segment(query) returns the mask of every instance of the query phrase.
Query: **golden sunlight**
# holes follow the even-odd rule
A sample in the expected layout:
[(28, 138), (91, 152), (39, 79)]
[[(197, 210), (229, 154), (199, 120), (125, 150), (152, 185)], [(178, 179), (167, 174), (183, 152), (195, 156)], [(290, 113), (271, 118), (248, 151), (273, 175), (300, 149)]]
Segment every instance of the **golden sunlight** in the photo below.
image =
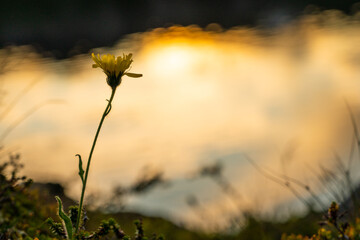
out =
[(160, 47), (162, 48), (154, 48), (151, 52), (147, 53), (154, 59), (152, 63), (155, 71), (159, 73), (166, 73), (170, 74), (174, 72), (181, 72), (185, 71), (191, 67), (194, 60), (194, 49), (189, 46), (185, 45), (171, 44), (171, 45)]
[[(158, 38), (154, 40), (149, 41), (145, 47), (144, 45), (143, 53), (150, 60), (148, 60), (154, 70), (154, 73), (171, 77), (177, 74), (186, 74), (195, 70), (204, 58), (209, 57), (206, 50), (210, 49), (213, 50), (213, 46), (211, 46), (210, 42), (205, 39), (193, 39), (190, 37), (186, 38), (186, 37), (179, 38), (179, 37), (164, 36)], [(176, 27), (173, 31), (179, 31)], [(181, 29), (181, 33), (185, 30)]]

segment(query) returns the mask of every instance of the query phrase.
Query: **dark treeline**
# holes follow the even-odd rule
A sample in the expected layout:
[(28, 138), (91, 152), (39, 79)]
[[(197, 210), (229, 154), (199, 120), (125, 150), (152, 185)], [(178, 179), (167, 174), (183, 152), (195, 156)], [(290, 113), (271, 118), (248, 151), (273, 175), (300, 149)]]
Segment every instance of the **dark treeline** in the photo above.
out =
[(183, 0), (168, 1), (164, 0), (132, 0), (112, 1), (108, 0), (100, 1), (73, 1), (69, 0), (55, 1), (40, 0), (34, 1), (20, 0), (16, 1), (3, 1), (0, 8), (0, 48), (12, 44), (18, 45), (31, 44), (41, 51), (51, 51), (55, 57), (62, 58), (81, 53), (87, 52), (90, 48), (110, 45), (126, 34), (145, 31), (152, 28), (169, 26), (174, 24), (185, 25), (195, 24), (204, 27), (211, 23), (217, 23), (226, 28), (244, 25), (248, 26), (275, 27), (285, 23), (308, 11), (332, 9), (338, 9), (350, 14), (357, 10), (360, 4), (353, 0), (345, 0), (341, 1), (333, 0), (295, 0), (291, 1), (279, 0), (263, 0), (247, 1), (231, 0), (226, 1), (212, 0), (201, 0), (197, 1)]

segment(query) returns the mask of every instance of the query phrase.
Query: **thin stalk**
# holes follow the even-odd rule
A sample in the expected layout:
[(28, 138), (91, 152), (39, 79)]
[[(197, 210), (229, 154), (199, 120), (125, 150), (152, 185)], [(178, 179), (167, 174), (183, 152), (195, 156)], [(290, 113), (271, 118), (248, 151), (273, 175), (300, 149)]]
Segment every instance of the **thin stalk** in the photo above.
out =
[[(34, 85), (40, 81), (37, 79), (35, 80), (34, 80), (23, 89), (19, 93), (13, 100), (10, 104), (8, 104), (6, 108), (0, 113), (0, 120), (4, 119), (7, 114), (12, 110), (23, 96), (28, 92), (29, 92)], [(0, 71), (1, 73), (1, 69)]]
[(58, 99), (51, 99), (46, 101), (39, 103), (41, 104), (36, 105), (23, 114), (20, 118), (16, 119), (11, 125), (6, 128), (0, 136), (0, 143), (2, 143), (7, 136), (20, 124), (34, 113), (40, 109), (48, 104), (54, 104), (63, 103), (63, 101)]
[(90, 152), (89, 156), (85, 173), (80, 201), (78, 211), (78, 215), (76, 225), (76, 233), (78, 232), (79, 228), (80, 221), (83, 204), (83, 201), (85, 193), (86, 186), (91, 160), (93, 153), (97, 140), (99, 134), (104, 120), (105, 118), (109, 113), (111, 109), (111, 103), (113, 99), (115, 94), (116, 88), (112, 88), (112, 91), (110, 99), (108, 101), (107, 107), (106, 107), (101, 119), (95, 135), (95, 136)]
[(252, 164), (255, 169), (261, 174), (265, 177), (287, 188), (294, 194), (296, 198), (302, 202), (309, 210), (313, 210), (313, 208), (311, 204), (301, 196), (301, 195), (296, 189), (292, 187), (291, 182), (286, 179), (282, 179), (282, 178), (275, 175), (275, 176), (271, 173), (269, 173), (265, 170), (264, 170), (253, 161), (249, 156), (245, 155), (243, 156), (248, 160), (250, 164)]

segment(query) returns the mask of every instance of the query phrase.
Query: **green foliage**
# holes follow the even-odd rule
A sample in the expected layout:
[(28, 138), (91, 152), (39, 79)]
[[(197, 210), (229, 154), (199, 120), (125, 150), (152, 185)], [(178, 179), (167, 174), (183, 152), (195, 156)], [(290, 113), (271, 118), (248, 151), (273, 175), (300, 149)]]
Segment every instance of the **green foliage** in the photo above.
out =
[(78, 175), (79, 175), (81, 179), (83, 184), (84, 184), (84, 174), (85, 172), (83, 168), (83, 164), (82, 159), (80, 154), (76, 154), (76, 155), (79, 159), (79, 162), (78, 166), (79, 170)]
[(63, 206), (61, 200), (58, 196), (55, 197), (58, 203), (58, 215), (61, 219), (63, 224), (67, 239), (73, 239), (73, 227), (72, 222), (70, 218), (67, 214), (65, 214), (63, 210)]
[(69, 207), (69, 211), (68, 215), (71, 221), (72, 225), (73, 226), (77, 225), (76, 224), (78, 213), (78, 207), (76, 206), (71, 206)]
[(355, 223), (349, 223), (349, 221), (342, 221), (344, 214), (339, 214), (339, 206), (337, 203), (333, 202), (329, 208), (326, 216), (324, 216), (327, 221), (321, 222), (322, 228), (321, 226), (317, 233), (310, 237), (292, 234), (290, 235), (283, 234), (281, 240), (340, 240), (338, 239), (345, 240), (360, 240), (360, 219), (358, 218)]
[[(63, 223), (55, 222), (51, 217), (46, 220), (46, 216), (55, 211), (55, 206), (43, 203), (43, 199), (39, 199), (39, 196), (36, 191), (30, 189), (32, 181), (24, 177), (18, 177), (18, 172), (22, 166), (19, 162), (19, 155), (11, 155), (9, 160), (0, 165), (0, 240), (13, 240), (43, 240), (70, 239), (74, 240), (101, 239), (105, 237), (111, 237), (116, 239), (131, 240), (130, 236), (126, 235), (114, 219), (102, 220), (96, 231), (85, 231), (84, 228), (86, 215), (84, 214), (82, 222), (83, 223), (82, 230), (76, 235), (73, 230), (76, 223), (78, 212), (78, 206), (70, 206), (67, 215), (64, 211), (63, 205), (59, 197), (56, 198), (58, 205), (58, 215)], [(144, 233), (142, 221), (137, 221), (135, 224), (136, 229), (135, 240), (145, 240), (149, 239), (156, 240), (162, 240), (165, 238), (153, 236), (153, 238), (147, 238)]]
[(46, 222), (49, 226), (50, 229), (53, 234), (58, 236), (62, 238), (66, 238), (66, 234), (62, 227), (62, 224), (61, 223), (53, 222), (55, 221), (51, 218), (48, 218), (46, 221)]
[[(161, 232), (169, 239), (192, 239), (200, 240), (221, 239), (225, 240), (234, 239), (258, 240), (262, 239), (303, 240), (332, 240), (339, 239), (360, 240), (360, 218), (350, 224), (343, 214), (339, 212), (339, 206), (335, 203), (331, 204), (321, 228), (316, 232), (316, 227), (320, 218), (319, 214), (311, 213), (302, 218), (292, 218), (283, 223), (279, 223), (257, 219), (249, 214), (246, 218), (244, 228), (237, 234), (232, 236), (220, 235), (211, 237), (205, 234), (201, 235), (178, 228), (165, 221), (156, 218), (133, 221), (140, 215), (125, 218), (120, 214), (106, 215), (99, 212), (83, 212), (81, 229), (78, 234), (73, 233), (73, 240), (100, 239), (147, 240), (163, 240), (164, 236), (158, 236), (153, 232)], [(31, 181), (25, 177), (18, 177), (18, 172), (21, 167), (19, 163), (19, 156), (11, 156), (8, 161), (0, 165), (0, 239), (53, 240), (67, 238), (63, 225), (50, 218), (45, 221), (50, 212), (55, 212), (55, 206), (44, 203), (37, 193), (30, 189)], [(63, 216), (71, 227), (74, 228), (78, 213), (78, 206), (70, 206), (66, 213), (60, 201), (59, 207), (59, 215)], [(91, 224), (87, 223), (89, 231), (85, 231), (85, 225), (88, 213), (92, 220)], [(135, 224), (135, 234), (131, 236), (124, 233), (133, 231)], [(281, 232), (294, 232), (297, 234), (285, 234), (281, 236)], [(122, 229), (117, 221), (121, 222)], [(134, 226), (130, 224), (134, 221)]]
[(0, 165), (0, 239), (33, 239), (36, 235), (42, 240), (51, 239), (48, 235), (48, 230), (44, 224), (43, 225), (45, 217), (51, 209), (51, 207), (40, 207), (40, 205), (36, 194), (32, 191), (30, 191), (30, 187), (33, 181), (23, 176), (19, 177), (18, 173), (22, 166), (19, 162), (21, 156), (17, 155), (10, 155), (8, 160)]
[[(50, 218), (46, 221), (50, 228), (52, 233), (53, 234), (60, 238), (65, 238), (75, 240), (99, 239), (103, 239), (105, 237), (111, 237), (122, 240), (131, 240), (131, 237), (125, 234), (115, 219), (111, 218), (107, 220), (102, 220), (97, 230), (93, 232), (84, 231), (84, 230), (77, 233), (73, 233), (73, 235), (68, 235), (64, 229), (63, 224), (55, 222), (53, 219)], [(136, 227), (136, 231), (135, 235), (134, 240), (150, 240), (148, 237), (145, 236), (142, 221), (137, 219), (134, 223)], [(64, 217), (68, 222), (67, 218), (71, 219), (71, 217), (65, 214), (62, 210), (62, 206), (61, 202), (57, 198), (59, 205), (59, 217), (65, 222)], [(166, 239), (162, 236), (157, 237), (154, 233), (151, 240), (164, 240)], [(71, 206), (69, 211), (69, 215), (75, 213), (74, 209), (78, 206)], [(73, 229), (77, 221), (71, 221), (71, 226)], [(66, 216), (65, 218), (64, 213)], [(65, 226), (66, 229), (66, 223)]]
[[(139, 219), (142, 219), (142, 227), (146, 237), (150, 240), (153, 240), (154, 236), (161, 239), (162, 236), (164, 239), (179, 240), (208, 240), (213, 239), (205, 234), (201, 234), (193, 231), (187, 230), (181, 227), (175, 225), (168, 221), (158, 217), (147, 217), (134, 213), (120, 213), (106, 214), (100, 211), (87, 211), (88, 217), (92, 220), (87, 223), (86, 228), (89, 229), (94, 230), (98, 227), (97, 223), (101, 222), (102, 219), (112, 218), (116, 219), (125, 233), (133, 233), (134, 227), (133, 223)], [(131, 236), (134, 240), (136, 234)]]

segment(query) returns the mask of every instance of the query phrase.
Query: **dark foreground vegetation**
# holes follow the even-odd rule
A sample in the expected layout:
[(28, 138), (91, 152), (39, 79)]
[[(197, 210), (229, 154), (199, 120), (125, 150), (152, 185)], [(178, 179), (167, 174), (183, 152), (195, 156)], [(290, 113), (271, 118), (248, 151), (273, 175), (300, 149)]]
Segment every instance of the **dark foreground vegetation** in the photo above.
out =
[[(207, 234), (187, 230), (161, 218), (148, 217), (133, 213), (122, 213), (106, 214), (100, 211), (87, 211), (84, 215), (84, 224), (83, 229), (87, 228), (79, 239), (118, 239), (153, 240), (169, 239), (174, 240), (187, 239), (192, 240), (222, 239), (226, 240), (239, 239), (249, 240), (254, 239), (310, 240), (354, 239), (360, 239), (360, 219), (351, 220), (350, 214), (341, 212), (337, 204), (333, 203), (326, 214), (312, 211), (304, 217), (293, 217), (284, 222), (267, 221), (259, 219), (249, 214), (245, 216), (245, 224), (241, 231), (235, 234)], [(54, 213), (59, 212), (58, 206), (53, 196), (58, 194), (63, 200), (64, 208), (68, 210), (70, 218), (77, 215), (77, 208), (71, 207), (74, 201), (64, 195), (63, 188), (58, 184), (46, 184), (34, 183), (28, 178), (18, 176), (18, 171), (22, 167), (19, 161), (19, 155), (10, 155), (8, 160), (4, 161), (0, 164), (0, 240), (11, 239), (37, 239), (41, 240), (54, 239), (65, 239), (65, 230)]]

